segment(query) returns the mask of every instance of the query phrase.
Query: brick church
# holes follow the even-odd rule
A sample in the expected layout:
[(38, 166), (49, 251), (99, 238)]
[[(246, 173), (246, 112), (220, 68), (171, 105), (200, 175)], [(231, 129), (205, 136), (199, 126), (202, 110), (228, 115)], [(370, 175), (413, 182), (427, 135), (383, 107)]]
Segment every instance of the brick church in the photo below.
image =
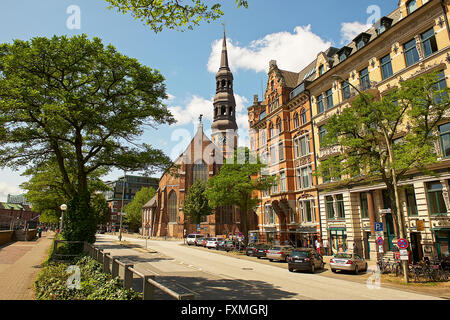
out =
[[(153, 236), (163, 236), (179, 238), (191, 233), (199, 233), (212, 236), (218, 235), (235, 236), (240, 235), (239, 224), (239, 210), (231, 206), (218, 208), (210, 215), (204, 218), (199, 227), (191, 222), (189, 217), (185, 217), (182, 210), (184, 198), (190, 187), (195, 181), (200, 180), (206, 183), (209, 178), (217, 174), (221, 166), (227, 158), (232, 157), (238, 141), (236, 118), (236, 104), (233, 91), (233, 75), (229, 67), (226, 43), (226, 36), (224, 31), (220, 68), (216, 75), (216, 94), (214, 100), (213, 107), (212, 139), (208, 138), (203, 131), (202, 115), (200, 118), (197, 132), (185, 150), (174, 162), (174, 167), (164, 173), (159, 181), (159, 187), (155, 196), (143, 207), (142, 226), (143, 234)], [(255, 213), (248, 213), (249, 230), (256, 229), (257, 217)], [(148, 225), (149, 229), (144, 227)]]

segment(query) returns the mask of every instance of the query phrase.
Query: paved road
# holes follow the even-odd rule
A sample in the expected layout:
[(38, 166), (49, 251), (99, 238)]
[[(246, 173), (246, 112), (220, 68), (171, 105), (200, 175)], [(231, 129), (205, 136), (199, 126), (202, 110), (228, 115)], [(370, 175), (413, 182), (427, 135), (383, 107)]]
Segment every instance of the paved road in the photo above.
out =
[[(215, 299), (222, 300), (268, 300), (278, 300), (293, 299), (306, 300), (310, 299), (333, 300), (432, 300), (440, 298), (388, 288), (369, 289), (366, 284), (327, 277), (319, 274), (297, 273), (292, 273), (285, 269), (255, 261), (250, 261), (184, 246), (179, 241), (156, 241), (148, 240), (148, 247), (155, 251), (149, 254), (143, 250), (122, 248), (116, 244), (117, 236), (98, 235), (96, 245), (104, 248), (116, 256), (120, 256), (124, 259), (135, 262), (135, 267), (142, 271), (152, 271), (158, 274), (157, 281), (168, 283), (176, 282), (188, 291), (192, 290), (196, 295), (196, 299), (203, 300)], [(145, 246), (145, 240), (124, 237), (123, 240)]]

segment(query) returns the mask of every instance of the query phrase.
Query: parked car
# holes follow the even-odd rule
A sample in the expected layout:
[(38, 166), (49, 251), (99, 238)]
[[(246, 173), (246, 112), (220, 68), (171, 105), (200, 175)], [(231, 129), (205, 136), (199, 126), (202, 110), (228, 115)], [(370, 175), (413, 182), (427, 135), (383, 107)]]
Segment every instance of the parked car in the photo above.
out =
[(269, 245), (265, 244), (261, 244), (254, 253), (253, 256), (256, 256), (258, 259), (265, 258), (267, 252), (270, 247)]
[(277, 260), (278, 261), (287, 261), (290, 254), (294, 248), (291, 246), (273, 246), (267, 250), (266, 254), (266, 258), (268, 258), (270, 262), (271, 261)]
[(351, 253), (336, 253), (330, 261), (330, 267), (333, 273), (338, 270), (351, 271), (357, 274), (361, 271), (367, 271), (368, 263), (361, 257), (357, 254)]
[(206, 247), (209, 249), (213, 248), (217, 248), (216, 247), (218, 243), (218, 239), (216, 237), (212, 237), (207, 239)]
[(199, 237), (198, 237), (195, 242), (195, 245), (198, 246), (202, 246), (203, 240), (206, 238), (203, 236)]
[(295, 270), (309, 270), (312, 274), (318, 269), (323, 269), (324, 267), (323, 257), (319, 254), (313, 249), (309, 248), (298, 248), (293, 250), (287, 260), (288, 262), (288, 269), (291, 273)]
[(206, 245), (208, 241), (209, 238), (206, 238), (206, 237), (202, 239), (201, 245), (202, 247), (206, 247)]
[(249, 243), (246, 249), (246, 255), (249, 256), (254, 256), (254, 254), (261, 245), (264, 245), (261, 243)]
[(225, 242), (223, 246), (224, 250), (227, 251), (227, 252), (235, 249), (235, 242), (231, 240), (229, 240)]
[(224, 245), (225, 247), (225, 245), (228, 240), (226, 239), (219, 239), (216, 247), (216, 250), (225, 250)]
[(204, 236), (200, 234), (189, 234), (187, 237), (187, 241), (186, 241), (189, 246), (192, 245), (196, 245), (196, 241), (198, 238), (202, 238)]

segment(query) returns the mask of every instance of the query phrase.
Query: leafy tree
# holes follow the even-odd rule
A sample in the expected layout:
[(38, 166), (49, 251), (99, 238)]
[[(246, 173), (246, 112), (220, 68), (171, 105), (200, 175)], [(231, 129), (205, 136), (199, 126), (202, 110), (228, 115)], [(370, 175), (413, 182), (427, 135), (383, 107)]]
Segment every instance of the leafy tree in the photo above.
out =
[(129, 224), (129, 229), (134, 230), (138, 230), (138, 228), (142, 226), (142, 207), (150, 200), (155, 196), (156, 192), (154, 188), (150, 187), (144, 187), (135, 194), (133, 200), (129, 204), (124, 207), (124, 211), (126, 212), (125, 222)]
[[(219, 18), (224, 14), (219, 3), (216, 3), (209, 7), (201, 0), (105, 0), (110, 4), (109, 9), (116, 8), (124, 14), (131, 12), (135, 19), (139, 19), (151, 28), (156, 33), (161, 31), (166, 27), (170, 29), (174, 29), (184, 31), (186, 27), (190, 30), (199, 25), (203, 21), (209, 23)], [(238, 8), (243, 7), (248, 8), (248, 1), (244, 0), (234, 0)]]
[(212, 211), (205, 193), (206, 189), (206, 184), (199, 180), (197, 180), (189, 189), (185, 197), (183, 204), (183, 213), (188, 217), (192, 219), (193, 223), (198, 224), (201, 222), (202, 217), (210, 215)]
[(414, 171), (420, 171), (426, 174), (432, 174), (428, 167), (436, 162), (438, 157), (436, 153), (435, 145), (437, 138), (433, 133), (449, 109), (448, 88), (439, 88), (437, 73), (431, 73), (423, 76), (400, 82), (400, 87), (380, 98), (362, 92), (350, 107), (331, 117), (326, 124), (327, 133), (324, 138), (323, 143), (324, 148), (336, 145), (342, 146), (342, 152), (321, 162), (315, 174), (338, 180), (342, 175), (344, 179), (336, 184), (349, 184), (357, 182), (370, 182), (383, 181), (387, 188), (388, 194), (392, 204), (392, 212), (396, 228), (396, 236), (405, 237), (402, 208), (399, 199), (398, 182), (404, 179)]
[(239, 208), (240, 216), (240, 230), (244, 236), (244, 244), (248, 245), (248, 215), (249, 211), (255, 209), (260, 202), (260, 200), (256, 195), (255, 191), (261, 191), (266, 190), (274, 184), (274, 179), (270, 176), (260, 175), (261, 170), (267, 165), (264, 164), (246, 148), (241, 147), (236, 150), (234, 154), (234, 161), (231, 163), (227, 160), (223, 165), (217, 175), (209, 179), (207, 184), (206, 195), (209, 200), (212, 207), (217, 208), (223, 206), (233, 205)]
[[(63, 180), (65, 192), (69, 195), (64, 238), (71, 240), (95, 241), (96, 218), (90, 206), (90, 193), (88, 187), (88, 177), (100, 169), (108, 170), (114, 167), (129, 171), (146, 171), (150, 173), (170, 166), (170, 159), (160, 150), (154, 149), (149, 145), (136, 143), (146, 125), (171, 124), (175, 121), (161, 99), (166, 99), (164, 79), (158, 71), (142, 65), (135, 59), (121, 55), (111, 44), (105, 47), (99, 38), (88, 39), (86, 35), (72, 37), (56, 36), (50, 39), (39, 37), (26, 41), (16, 40), (11, 44), (0, 44), (0, 167), (36, 166), (54, 157)], [(72, 168), (75, 172), (73, 178), (69, 175)]]
[(91, 197), (91, 206), (97, 218), (97, 224), (103, 224), (103, 225), (107, 223), (109, 216), (109, 209), (108, 204), (105, 197), (100, 193), (94, 193)]

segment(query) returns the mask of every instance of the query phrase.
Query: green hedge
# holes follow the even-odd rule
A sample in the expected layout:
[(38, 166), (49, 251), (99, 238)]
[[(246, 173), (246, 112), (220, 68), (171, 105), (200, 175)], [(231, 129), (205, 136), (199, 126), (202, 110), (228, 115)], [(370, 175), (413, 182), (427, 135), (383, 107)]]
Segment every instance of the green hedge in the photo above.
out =
[(131, 289), (128, 290), (124, 289), (118, 278), (113, 278), (108, 274), (102, 272), (102, 267), (98, 262), (87, 256), (81, 256), (74, 260), (72, 264), (80, 267), (81, 277), (81, 289), (69, 289), (66, 282), (70, 275), (66, 270), (70, 264), (66, 263), (61, 263), (49, 262), (43, 269), (35, 282), (35, 295), (37, 300), (135, 300), (142, 299), (142, 294), (138, 293)]

